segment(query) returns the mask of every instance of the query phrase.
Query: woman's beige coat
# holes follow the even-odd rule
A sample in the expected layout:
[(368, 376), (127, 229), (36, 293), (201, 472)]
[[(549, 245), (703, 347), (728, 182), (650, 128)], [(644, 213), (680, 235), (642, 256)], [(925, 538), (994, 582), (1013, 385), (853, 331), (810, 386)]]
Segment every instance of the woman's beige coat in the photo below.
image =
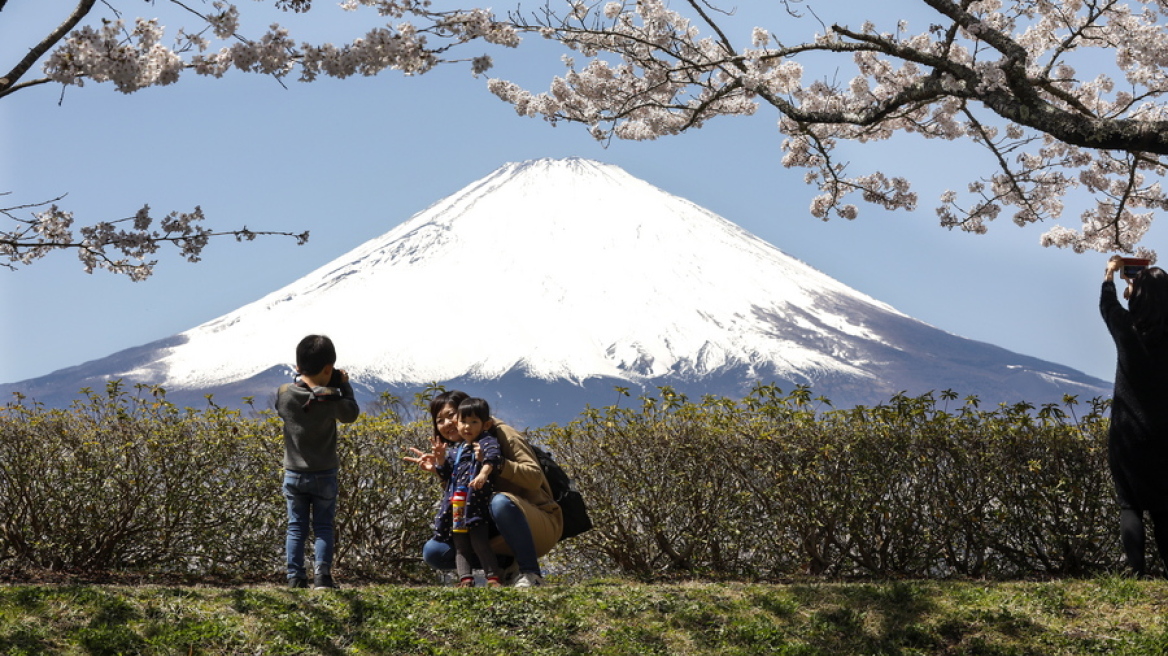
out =
[[(553, 499), (549, 484), (533, 451), (524, 437), (519, 432), (507, 425), (496, 421), (494, 433), (497, 437), (503, 457), (503, 464), (494, 479), (496, 492), (506, 494), (523, 512), (530, 527), (537, 554), (541, 557), (549, 552), (559, 540), (563, 526), (562, 512), (559, 506)], [(492, 539), (492, 549), (497, 553), (512, 554), (501, 535)]]

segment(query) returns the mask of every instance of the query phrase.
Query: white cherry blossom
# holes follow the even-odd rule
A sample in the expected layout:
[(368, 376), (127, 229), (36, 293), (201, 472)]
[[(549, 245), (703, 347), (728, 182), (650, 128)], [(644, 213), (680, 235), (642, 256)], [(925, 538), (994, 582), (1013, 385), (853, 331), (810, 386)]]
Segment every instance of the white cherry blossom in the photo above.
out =
[[(858, 209), (844, 200), (852, 195), (887, 208), (912, 210), (919, 200), (903, 177), (880, 171), (855, 172), (833, 155), (839, 141), (878, 142), (906, 132), (932, 139), (973, 141), (987, 151), (985, 174), (962, 191), (941, 192), (936, 210), (942, 226), (980, 233), (1003, 214), (1018, 225), (1059, 222), (1070, 196), (1089, 203), (1076, 228), (1051, 224), (1040, 243), (1082, 251), (1148, 252), (1138, 246), (1157, 210), (1168, 208), (1162, 182), (1168, 150), (1168, 1), (1146, 0), (1127, 3), (917, 0), (872, 5), (871, 16), (858, 7), (848, 23), (823, 24), (811, 9), (830, 5), (812, 0), (780, 2), (791, 18), (806, 17), (810, 28), (801, 43), (773, 37), (789, 25), (742, 25), (733, 20), (732, 6), (702, 0), (604, 3), (582, 17), (579, 2), (538, 14), (517, 27), (561, 42), (585, 56), (541, 94), (501, 80), (490, 80), (489, 89), (524, 115), (585, 123), (597, 139), (651, 139), (697, 129), (716, 116), (751, 114), (764, 106), (777, 112), (784, 166), (808, 170), (804, 181), (819, 188), (809, 210), (813, 217), (855, 217)], [(931, 11), (926, 23), (879, 18), (911, 5)], [(830, 77), (806, 78), (804, 60), (830, 72)]]
[[(572, 55), (543, 91), (532, 91), (501, 76), (487, 78), (487, 88), (523, 116), (582, 123), (597, 140), (650, 140), (698, 129), (714, 118), (774, 112), (784, 167), (803, 169), (805, 182), (817, 188), (808, 213), (821, 219), (857, 217), (855, 198), (886, 208), (912, 210), (921, 201), (893, 160), (868, 171), (836, 158), (841, 142), (874, 143), (909, 134), (932, 140), (973, 143), (984, 151), (982, 173), (939, 193), (934, 207), (941, 226), (980, 233), (1002, 216), (1019, 225), (1045, 223), (1042, 245), (1089, 251), (1150, 253), (1139, 245), (1156, 213), (1168, 208), (1163, 182), (1168, 162), (1168, 0), (1087, 1), (1083, 0), (909, 0), (853, 6), (855, 15), (831, 23), (818, 16), (838, 8), (827, 0), (777, 0), (774, 25), (750, 25), (737, 20), (733, 6), (714, 0), (549, 0), (538, 9), (460, 6), (452, 0), (344, 0), (338, 4), (307, 0), (256, 0), (288, 12), (343, 11), (368, 14), (370, 26), (345, 42), (308, 43), (279, 22), (257, 25), (247, 5), (226, 1), (157, 0), (182, 10), (189, 23), (167, 26), (152, 18), (123, 19), (129, 0), (79, 0), (59, 28), (45, 37), (30, 38), (28, 54), (0, 79), (0, 98), (37, 84), (109, 83), (124, 93), (178, 82), (187, 74), (220, 77), (233, 70), (302, 81), (397, 72), (417, 76), (445, 64), (461, 64), (474, 76), (494, 71), (490, 48), (519, 46), (525, 34), (560, 42)], [(25, 264), (56, 248), (77, 248), (85, 266), (146, 275), (152, 244), (173, 243), (190, 260), (214, 234), (200, 228), (201, 212), (172, 213), (155, 233), (134, 217), (134, 231), (102, 223), (75, 230), (73, 215), (51, 201), (0, 209), (14, 224), (0, 233), (0, 264)], [(1063, 224), (1066, 207), (1085, 207), (1072, 227)], [(255, 236), (245, 229), (225, 234)]]
[[(436, 11), (429, 0), (346, 0), (339, 9), (350, 11), (370, 10), (379, 23), (347, 43), (309, 43), (298, 40), (289, 29), (278, 22), (256, 27), (235, 2), (220, 0), (204, 4), (176, 0), (158, 1), (181, 9), (191, 22), (169, 29), (154, 18), (123, 19), (119, 5), (141, 5), (120, 0), (79, 0), (72, 9), (63, 5), (64, 23), (47, 37), (30, 36), (28, 54), (0, 79), (0, 98), (35, 85), (51, 83), (81, 87), (88, 83), (109, 83), (127, 95), (148, 87), (175, 84), (185, 74), (221, 77), (231, 70), (309, 82), (323, 76), (342, 78), (394, 70), (410, 75), (424, 73), (445, 62), (467, 62), (471, 73), (482, 74), (490, 69), (494, 60), (480, 49), (462, 58), (453, 57), (453, 48), (473, 42), (510, 48), (519, 44), (519, 31), (508, 22), (497, 20), (487, 8)], [(11, 268), (26, 265), (56, 250), (74, 250), (87, 273), (101, 268), (139, 280), (149, 276), (157, 262), (153, 257), (162, 246), (172, 245), (185, 260), (198, 262), (202, 251), (212, 237), (229, 236), (248, 241), (259, 235), (286, 235), (303, 244), (309, 233), (258, 232), (243, 228), (218, 232), (203, 226), (203, 211), (171, 212), (155, 222), (146, 206), (129, 217), (75, 227), (74, 213), (59, 206), (56, 199), (0, 207), (0, 214), (10, 223), (0, 227), (0, 266)], [(312, 0), (267, 0), (282, 10), (298, 13), (312, 10)], [(657, 123), (649, 123), (641, 131), (659, 130)]]

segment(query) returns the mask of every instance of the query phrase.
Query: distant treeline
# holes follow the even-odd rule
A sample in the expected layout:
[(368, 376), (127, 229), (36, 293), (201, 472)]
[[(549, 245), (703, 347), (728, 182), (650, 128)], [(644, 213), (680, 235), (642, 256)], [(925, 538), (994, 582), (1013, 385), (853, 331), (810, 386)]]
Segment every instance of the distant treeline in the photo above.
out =
[[(696, 403), (664, 387), (655, 395), (585, 412), (569, 424), (530, 431), (531, 441), (546, 445), (571, 474), (589, 504), (595, 529), (561, 544), (548, 558), (548, 569), (567, 577), (615, 571), (649, 579), (683, 576), (775, 580), (802, 575), (841, 577), (1018, 577), (1089, 574), (1118, 565), (1117, 518), (1106, 462), (1106, 400), (1081, 404), (1073, 397), (1039, 408), (1023, 403), (986, 409), (953, 393), (894, 398), (879, 406), (837, 410), (802, 387), (785, 394), (774, 386), (758, 386), (743, 400), (709, 397)], [(270, 411), (177, 408), (156, 388), (123, 389), (117, 382), (66, 409), (47, 409), (19, 398), (0, 409), (0, 569), (10, 580), (48, 571), (275, 581), (281, 576), (285, 513), (280, 493), (282, 441), (279, 421)], [(388, 397), (340, 432), (342, 456), (336, 571), (354, 580), (424, 580), (433, 576), (418, 559), (429, 533), (438, 487), (430, 477), (400, 459), (410, 446), (425, 446), (431, 426), (419, 406)]]

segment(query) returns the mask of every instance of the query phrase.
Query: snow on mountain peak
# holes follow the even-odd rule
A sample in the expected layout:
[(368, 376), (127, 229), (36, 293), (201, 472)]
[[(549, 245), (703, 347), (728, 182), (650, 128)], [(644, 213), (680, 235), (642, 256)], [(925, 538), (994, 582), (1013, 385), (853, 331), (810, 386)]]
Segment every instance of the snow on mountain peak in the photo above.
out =
[(779, 374), (818, 372), (866, 377), (849, 346), (854, 339), (881, 342), (863, 319), (873, 313), (904, 315), (835, 281), (717, 215), (632, 176), (618, 167), (581, 158), (510, 163), (431, 206), (393, 229), (264, 298), (182, 334), (186, 342), (168, 348), (161, 362), (167, 388), (193, 388), (246, 379), (279, 365), (291, 366), (295, 344), (307, 333), (329, 334), (338, 345), (339, 363), (357, 380), (421, 384), (461, 377), (493, 378), (518, 369), (536, 378), (581, 381), (597, 375), (632, 380), (669, 375), (700, 375), (735, 366), (764, 367)]

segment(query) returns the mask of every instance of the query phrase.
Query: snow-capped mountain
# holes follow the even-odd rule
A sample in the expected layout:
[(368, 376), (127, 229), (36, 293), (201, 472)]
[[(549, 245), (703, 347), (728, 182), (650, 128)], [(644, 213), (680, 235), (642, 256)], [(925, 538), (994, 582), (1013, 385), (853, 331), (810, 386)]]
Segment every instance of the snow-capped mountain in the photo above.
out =
[(666, 384), (697, 398), (706, 393), (738, 396), (756, 381), (809, 385), (839, 406), (886, 401), (892, 393), (951, 389), (988, 401), (1057, 401), (1064, 392), (1087, 397), (1110, 393), (1105, 382), (1064, 367), (954, 336), (922, 323), (823, 274), (711, 212), (654, 187), (614, 166), (581, 159), (545, 160), (509, 164), (299, 280), (233, 312), (175, 336), (38, 379), (0, 387), (23, 392), (50, 404), (112, 378), (161, 384), (173, 399), (188, 394), (192, 404), (212, 392), (222, 404), (250, 395), (265, 400), (277, 384), (289, 380), (295, 344), (306, 333), (327, 333), (337, 344), (339, 361), (368, 399), (386, 388), (407, 395), (434, 381), (487, 397), (513, 422), (530, 425), (572, 419), (587, 403), (604, 406), (617, 400), (614, 384), (647, 390)]

